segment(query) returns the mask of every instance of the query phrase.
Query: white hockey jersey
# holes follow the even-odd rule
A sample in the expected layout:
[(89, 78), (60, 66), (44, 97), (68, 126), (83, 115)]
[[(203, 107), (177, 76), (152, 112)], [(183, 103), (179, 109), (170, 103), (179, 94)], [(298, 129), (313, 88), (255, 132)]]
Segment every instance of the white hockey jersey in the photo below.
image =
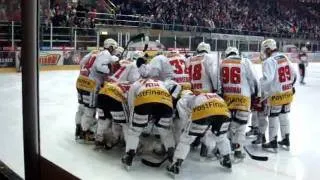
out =
[(182, 90), (191, 90), (191, 87), (190, 78), (186, 68), (186, 60), (184, 56), (180, 54), (174, 53), (174, 54), (172, 53), (166, 56), (169, 60), (169, 64), (170, 63), (173, 69), (174, 74), (173, 75), (173, 80), (175, 81), (182, 86)]
[(236, 110), (249, 111), (251, 104), (251, 97), (254, 93), (258, 97), (259, 91), (258, 78), (255, 72), (252, 64), (250, 60), (245, 58), (241, 58), (240, 56), (234, 55), (235, 56), (230, 56), (222, 61), (220, 69), (221, 75), (221, 82), (223, 97), (228, 105), (229, 109)]
[(117, 61), (119, 57), (113, 56), (107, 51), (109, 50), (103, 50), (105, 51), (101, 51), (97, 56), (95, 61), (90, 69), (90, 71), (89, 78), (96, 81), (97, 89), (99, 88), (104, 81), (107, 75), (108, 76), (110, 72), (109, 65), (112, 63)]
[(291, 62), (288, 57), (283, 54), (284, 53), (275, 52), (268, 58), (263, 62), (262, 68), (263, 76), (260, 80), (262, 93), (263, 98), (269, 98), (268, 103), (273, 106), (277, 106), (291, 103), (293, 96), (292, 88), (297, 75), (293, 67)]
[(198, 95), (190, 95), (192, 94), (183, 95), (177, 104), (177, 109), (179, 113), (179, 117), (180, 117), (182, 121), (186, 122), (192, 120), (190, 121), (195, 121), (203, 119), (211, 116), (222, 115), (230, 117), (230, 114), (227, 105), (223, 99), (220, 96), (215, 93), (202, 93)]
[(109, 76), (109, 81), (118, 82), (126, 82), (133, 83), (136, 81), (140, 78), (140, 76), (135, 60), (134, 62), (126, 61), (128, 60), (124, 60), (120, 61), (120, 67), (110, 78)]
[(80, 61), (79, 63), (80, 67), (80, 75), (82, 75), (88, 77), (90, 73), (90, 69), (95, 61), (96, 57), (99, 52), (98, 50), (94, 50), (84, 56)]
[(172, 79), (174, 75), (173, 69), (170, 63), (169, 64), (169, 60), (166, 56), (162, 55), (158, 55), (153, 58), (148, 65), (148, 67), (149, 65), (151, 70), (149, 76), (149, 77), (161, 80), (162, 81), (164, 81), (168, 79)]
[(220, 92), (219, 70), (219, 59), (210, 54), (205, 53), (201, 53), (188, 59), (186, 62), (186, 67), (190, 77), (190, 81), (191, 83), (192, 89), (195, 93), (208, 92), (216, 92), (214, 91)]

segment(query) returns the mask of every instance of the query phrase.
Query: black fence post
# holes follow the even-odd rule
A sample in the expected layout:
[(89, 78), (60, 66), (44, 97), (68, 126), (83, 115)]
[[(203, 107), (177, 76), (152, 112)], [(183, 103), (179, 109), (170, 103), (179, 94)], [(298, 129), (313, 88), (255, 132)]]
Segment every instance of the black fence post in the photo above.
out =
[(21, 0), (22, 14), (22, 30), (23, 34), (22, 41), (22, 55), (21, 59), (22, 63), (22, 88), (23, 118), (23, 129), (24, 151), (25, 175), (25, 180), (35, 180), (40, 179), (40, 151), (39, 128), (39, 113), (38, 106), (39, 102), (38, 81), (38, 52), (39, 48), (38, 43), (39, 38), (38, 34), (39, 30), (39, 0)]

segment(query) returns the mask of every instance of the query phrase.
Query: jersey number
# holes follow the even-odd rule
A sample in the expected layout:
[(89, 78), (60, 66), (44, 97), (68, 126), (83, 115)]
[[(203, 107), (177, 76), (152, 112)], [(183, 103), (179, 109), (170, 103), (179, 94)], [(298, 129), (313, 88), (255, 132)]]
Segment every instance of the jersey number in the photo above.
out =
[(116, 71), (115, 76), (114, 74), (115, 78), (119, 79), (119, 78), (123, 72), (126, 68), (127, 67), (120, 67), (120, 69)]
[(171, 61), (170, 62), (171, 66), (174, 66), (175, 68), (174, 73), (177, 74), (183, 74), (184, 73), (184, 69), (182, 68), (182, 64), (184, 64), (184, 61), (182, 60), (173, 60)]
[(200, 64), (196, 64), (192, 66), (192, 65), (189, 66), (188, 71), (189, 75), (192, 80), (199, 80), (201, 79), (202, 65)]
[(222, 70), (222, 80), (224, 84), (230, 83), (233, 84), (240, 84), (241, 80), (241, 69), (238, 67), (230, 67), (232, 68), (227, 67), (223, 67)]
[(278, 70), (279, 82), (281, 83), (291, 80), (291, 78), (290, 69), (288, 65), (286, 65), (286, 66), (278, 68)]

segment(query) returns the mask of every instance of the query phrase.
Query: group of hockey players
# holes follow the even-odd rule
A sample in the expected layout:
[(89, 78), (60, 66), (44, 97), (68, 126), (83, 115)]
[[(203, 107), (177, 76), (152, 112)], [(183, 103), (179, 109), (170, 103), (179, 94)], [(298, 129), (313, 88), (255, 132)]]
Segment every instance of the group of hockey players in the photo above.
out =
[[(207, 158), (210, 154), (219, 158), (221, 166), (231, 170), (233, 160), (241, 160), (245, 158), (244, 150), (247, 124), (252, 113), (252, 128), (246, 135), (254, 135), (258, 138), (252, 144), (262, 144), (262, 148), (275, 150), (280, 146), (290, 147), (288, 115), (293, 98), (296, 75), (290, 61), (283, 53), (279, 52), (274, 39), (268, 39), (262, 42), (262, 67), (263, 77), (259, 80), (250, 60), (242, 57), (236, 47), (228, 47), (221, 61), (210, 53), (211, 49), (209, 44), (202, 42), (198, 45), (196, 55), (187, 58), (178, 52), (173, 51), (155, 56), (150, 62), (146, 60), (144, 52), (135, 50), (129, 58), (122, 58), (123, 50), (114, 39), (105, 39), (103, 50), (95, 50), (84, 56), (80, 63), (81, 70), (77, 82), (78, 99), (79, 105), (76, 114), (76, 137), (77, 141), (94, 142), (96, 149), (110, 149), (121, 144), (125, 147), (125, 154), (120, 161), (127, 167), (131, 166), (142, 142), (140, 136), (150, 124), (160, 137), (161, 142), (160, 149), (169, 162), (167, 169), (171, 174), (179, 174), (182, 164), (192, 147), (200, 146), (200, 157)], [(269, 142), (266, 142), (265, 133), (269, 126)], [(277, 135), (280, 126), (282, 140), (278, 142)]]

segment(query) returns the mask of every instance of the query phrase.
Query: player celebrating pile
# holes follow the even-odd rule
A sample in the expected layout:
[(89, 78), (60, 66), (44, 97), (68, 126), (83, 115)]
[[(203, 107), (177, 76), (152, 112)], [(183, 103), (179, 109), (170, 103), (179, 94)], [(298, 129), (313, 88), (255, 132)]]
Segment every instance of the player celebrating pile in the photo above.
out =
[(256, 98), (259, 92), (258, 87), (258, 81), (257, 76), (253, 69), (252, 62), (248, 59), (242, 58), (239, 56), (239, 52), (237, 48), (233, 47), (228, 47), (225, 52), (226, 56), (221, 65), (221, 71), (222, 87), (223, 97), (227, 104), (231, 114), (232, 121), (230, 127), (230, 132), (232, 144), (232, 149), (235, 151), (234, 156), (235, 159), (242, 159), (245, 157), (243, 151), (243, 146), (245, 139), (245, 133), (246, 125), (250, 115), (251, 97)]
[(92, 141), (94, 138), (93, 133), (90, 128), (94, 122), (94, 117), (96, 109), (97, 94), (105, 78), (109, 75), (110, 71), (109, 66), (112, 63), (117, 61), (119, 57), (113, 56), (114, 51), (118, 46), (117, 42), (112, 39), (106, 39), (104, 42), (104, 50), (98, 53), (91, 67), (90, 68), (90, 72), (88, 76), (79, 76), (77, 83), (77, 89), (83, 90), (88, 93), (82, 94), (82, 100), (87, 104), (85, 108), (81, 117), (81, 123), (82, 133), (81, 137), (88, 141)]
[(271, 150), (272, 148), (276, 153), (278, 148), (277, 139), (277, 135), (279, 127), (278, 123), (280, 122), (282, 140), (279, 145), (289, 148), (290, 144), (289, 137), (289, 123), (288, 114), (290, 110), (290, 104), (293, 99), (294, 90), (293, 86), (295, 82), (296, 78), (296, 73), (289, 59), (284, 54), (279, 52), (276, 45), (276, 41), (272, 39), (268, 39), (263, 41), (261, 45), (262, 51), (265, 55), (267, 59), (263, 61), (262, 69), (263, 76), (260, 81), (261, 82), (262, 96), (263, 99), (267, 99), (267, 110), (269, 117), (269, 143), (261, 145), (263, 148)]
[(182, 96), (178, 103), (177, 108), (179, 110), (179, 114), (180, 118), (184, 121), (188, 122), (182, 135), (174, 153), (173, 161), (171, 165), (167, 167), (168, 172), (176, 175), (180, 173), (181, 164), (186, 158), (190, 150), (190, 145), (195, 139), (198, 136), (202, 137), (206, 134), (205, 146), (211, 147), (215, 143), (222, 157), (221, 161), (221, 165), (227, 168), (231, 168), (231, 164), (230, 155), (231, 150), (230, 143), (227, 137), (227, 132), (229, 128), (230, 120), (229, 122), (230, 114), (228, 108), (226, 104), (223, 99), (214, 93), (202, 93), (198, 95), (193, 95), (192, 92), (187, 90), (182, 92)]
[[(126, 155), (122, 159), (122, 163), (128, 168), (132, 166), (132, 162), (134, 157), (135, 156), (139, 141), (139, 137), (145, 127), (148, 125), (150, 116), (155, 120), (154, 124), (160, 134), (161, 140), (168, 154), (169, 159), (172, 159), (174, 149), (175, 145), (172, 132), (170, 130), (170, 126), (172, 122), (173, 106), (172, 102), (172, 98), (177, 98), (177, 96), (180, 91), (181, 87), (175, 87), (158, 80), (151, 79), (149, 74), (152, 74), (150, 66), (146, 65), (144, 59), (140, 58), (137, 61), (137, 67), (139, 67), (139, 72), (142, 78), (134, 83), (131, 87), (128, 94), (128, 102), (130, 113), (130, 123), (127, 136), (126, 151)], [(171, 87), (173, 88), (166, 88)]]

